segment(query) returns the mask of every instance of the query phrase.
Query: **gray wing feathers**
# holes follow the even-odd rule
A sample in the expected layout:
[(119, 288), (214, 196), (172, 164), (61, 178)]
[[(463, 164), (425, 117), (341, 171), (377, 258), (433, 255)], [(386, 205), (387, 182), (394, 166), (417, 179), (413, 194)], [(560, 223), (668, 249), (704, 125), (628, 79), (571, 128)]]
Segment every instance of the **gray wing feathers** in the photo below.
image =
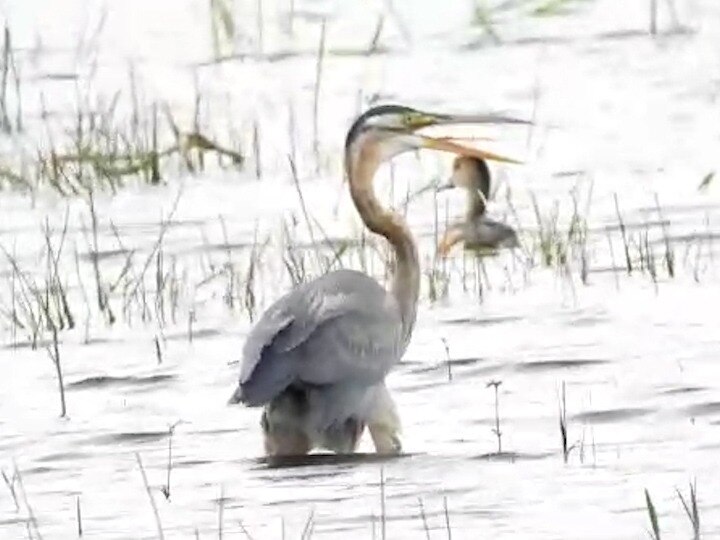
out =
[(293, 315), (273, 305), (264, 315), (252, 330), (248, 336), (243, 349), (243, 358), (240, 376), (240, 383), (246, 382), (249, 379), (261, 357), (263, 350), (275, 339), (278, 334), (289, 326), (293, 321)]
[(386, 302), (387, 293), (373, 280), (362, 273), (344, 270), (331, 273), (300, 287), (279, 300), (268, 309), (249, 335), (244, 347), (238, 401), (258, 403), (258, 399), (270, 400), (295, 380), (311, 384), (328, 384), (340, 382), (356, 382), (360, 384), (373, 384), (382, 380), (398, 358), (401, 338), (399, 312)]
[(349, 379), (360, 384), (374, 384), (381, 381), (396, 361), (399, 347), (399, 332), (395, 331), (396, 326), (392, 318), (381, 312), (374, 314), (350, 308), (345, 313), (325, 322), (317, 328), (310, 339), (303, 344), (304, 360), (299, 367), (299, 377), (304, 381), (316, 384), (327, 384)]

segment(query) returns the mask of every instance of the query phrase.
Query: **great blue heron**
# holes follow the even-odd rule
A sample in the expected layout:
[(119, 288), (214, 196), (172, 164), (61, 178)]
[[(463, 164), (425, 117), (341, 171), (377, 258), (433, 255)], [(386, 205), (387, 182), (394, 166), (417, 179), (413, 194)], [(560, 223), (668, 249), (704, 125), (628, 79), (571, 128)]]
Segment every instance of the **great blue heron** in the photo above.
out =
[(518, 122), (511, 119), (495, 116), (468, 116), (435, 114), (395, 105), (384, 105), (367, 110), (351, 126), (345, 141), (345, 166), (352, 200), (364, 223), (370, 231), (384, 236), (393, 248), (396, 260), (391, 289), (387, 291), (369, 276), (354, 270), (336, 270), (299, 286), (279, 299), (268, 309), (250, 332), (244, 345), (239, 384), (229, 402), (264, 407), (261, 422), (266, 453), (271, 456), (305, 454), (317, 446), (341, 453), (354, 452), (366, 424), (378, 453), (397, 453), (401, 447), (399, 436), (400, 422), (394, 403), (385, 385), (385, 376), (400, 359), (406, 349), (415, 323), (420, 277), (417, 247), (403, 218), (381, 206), (374, 193), (373, 178), (379, 166), (394, 156), (412, 149), (429, 148), (490, 159), (512, 161), (497, 155), (464, 147), (449, 140), (433, 138), (416, 133), (418, 129), (438, 124)]
[(452, 175), (447, 184), (440, 186), (439, 190), (461, 187), (466, 190), (468, 200), (466, 214), (464, 222), (450, 226), (444, 235), (438, 247), (439, 255), (446, 256), (454, 245), (462, 241), (465, 249), (480, 250), (493, 250), (501, 248), (514, 248), (519, 246), (516, 232), (513, 228), (503, 223), (495, 221), (486, 216), (486, 207), (490, 194), (490, 172), (484, 159), (470, 156), (458, 156), (454, 162)]

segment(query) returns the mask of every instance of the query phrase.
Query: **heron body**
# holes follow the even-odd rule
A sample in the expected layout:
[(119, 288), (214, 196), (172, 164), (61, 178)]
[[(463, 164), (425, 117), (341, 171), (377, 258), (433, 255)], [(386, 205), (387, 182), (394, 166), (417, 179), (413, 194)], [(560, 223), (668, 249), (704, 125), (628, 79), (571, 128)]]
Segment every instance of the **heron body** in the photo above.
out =
[[(310, 449), (318, 447), (344, 453), (353, 451), (373, 407), (387, 391), (383, 379), (405, 350), (400, 311), (393, 297), (374, 280), (361, 272), (339, 269), (302, 285), (281, 298), (267, 310), (248, 336), (244, 349), (238, 399), (250, 406), (267, 405), (262, 422), (273, 455), (287, 446)], [(398, 426), (384, 426), (394, 433)]]
[[(400, 422), (394, 402), (384, 382), (386, 376), (406, 351), (415, 321), (420, 279), (420, 272), (416, 245), (402, 217), (382, 207), (375, 196), (372, 181), (378, 167), (393, 156), (409, 150), (424, 147), (460, 153), (471, 152), (487, 155), (478, 150), (464, 148), (457, 144), (416, 134), (415, 130), (434, 124), (462, 121), (468, 118), (427, 113), (405, 107), (386, 105), (370, 109), (358, 118), (349, 130), (345, 145), (345, 163), (352, 199), (365, 225), (373, 232), (385, 237), (395, 251), (395, 270), (390, 290), (386, 290), (375, 280), (361, 272), (350, 270), (337, 270), (301, 285), (283, 296), (267, 309), (248, 335), (243, 349), (239, 384), (229, 402), (264, 408), (261, 421), (267, 455), (303, 455), (316, 447), (340, 453), (354, 452), (364, 429), (368, 427), (377, 452), (395, 453), (400, 451)], [(478, 117), (480, 121), (497, 121), (496, 117)], [(503, 158), (487, 154), (492, 160)]]
[(455, 244), (462, 242), (466, 250), (493, 250), (519, 247), (517, 235), (514, 229), (504, 223), (493, 220), (486, 215), (487, 202), (490, 196), (490, 173), (486, 163), (482, 158), (460, 156), (455, 159), (452, 175), (448, 183), (440, 189), (459, 187), (466, 189), (467, 199), (467, 208), (464, 221), (449, 227), (438, 247), (439, 254), (446, 256)]

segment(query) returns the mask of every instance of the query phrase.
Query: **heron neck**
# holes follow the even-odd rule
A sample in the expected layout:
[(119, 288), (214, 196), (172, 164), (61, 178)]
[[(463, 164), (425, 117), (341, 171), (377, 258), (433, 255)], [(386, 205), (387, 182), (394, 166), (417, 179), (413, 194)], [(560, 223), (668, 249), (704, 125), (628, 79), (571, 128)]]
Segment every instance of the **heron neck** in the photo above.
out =
[(469, 222), (474, 220), (484, 214), (486, 210), (486, 202), (478, 188), (473, 187), (467, 188), (467, 201), (468, 201), (466, 213), (466, 221)]
[(396, 262), (391, 291), (399, 306), (402, 323), (404, 345), (408, 343), (416, 318), (420, 281), (419, 261), (417, 248), (405, 220), (398, 214), (383, 207), (375, 196), (373, 180), (380, 163), (379, 155), (371, 148), (363, 148), (354, 164), (348, 168), (351, 195), (356, 208), (366, 226), (369, 230), (386, 238), (394, 250)]

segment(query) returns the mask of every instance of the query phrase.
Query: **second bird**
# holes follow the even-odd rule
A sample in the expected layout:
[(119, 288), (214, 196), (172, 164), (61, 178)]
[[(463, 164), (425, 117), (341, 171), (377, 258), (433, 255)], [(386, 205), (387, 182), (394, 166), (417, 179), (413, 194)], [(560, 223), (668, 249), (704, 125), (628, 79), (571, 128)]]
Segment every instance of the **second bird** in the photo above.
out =
[(493, 250), (503, 248), (514, 248), (519, 246), (516, 232), (513, 228), (503, 223), (495, 221), (487, 217), (486, 212), (487, 202), (490, 196), (490, 173), (485, 160), (473, 157), (462, 156), (455, 159), (453, 169), (453, 173), (448, 183), (439, 187), (437, 191), (458, 187), (465, 188), (467, 195), (467, 208), (464, 222), (450, 226), (446, 232), (438, 247), (439, 255), (446, 256), (455, 244), (463, 241), (465, 249), (476, 250)]

